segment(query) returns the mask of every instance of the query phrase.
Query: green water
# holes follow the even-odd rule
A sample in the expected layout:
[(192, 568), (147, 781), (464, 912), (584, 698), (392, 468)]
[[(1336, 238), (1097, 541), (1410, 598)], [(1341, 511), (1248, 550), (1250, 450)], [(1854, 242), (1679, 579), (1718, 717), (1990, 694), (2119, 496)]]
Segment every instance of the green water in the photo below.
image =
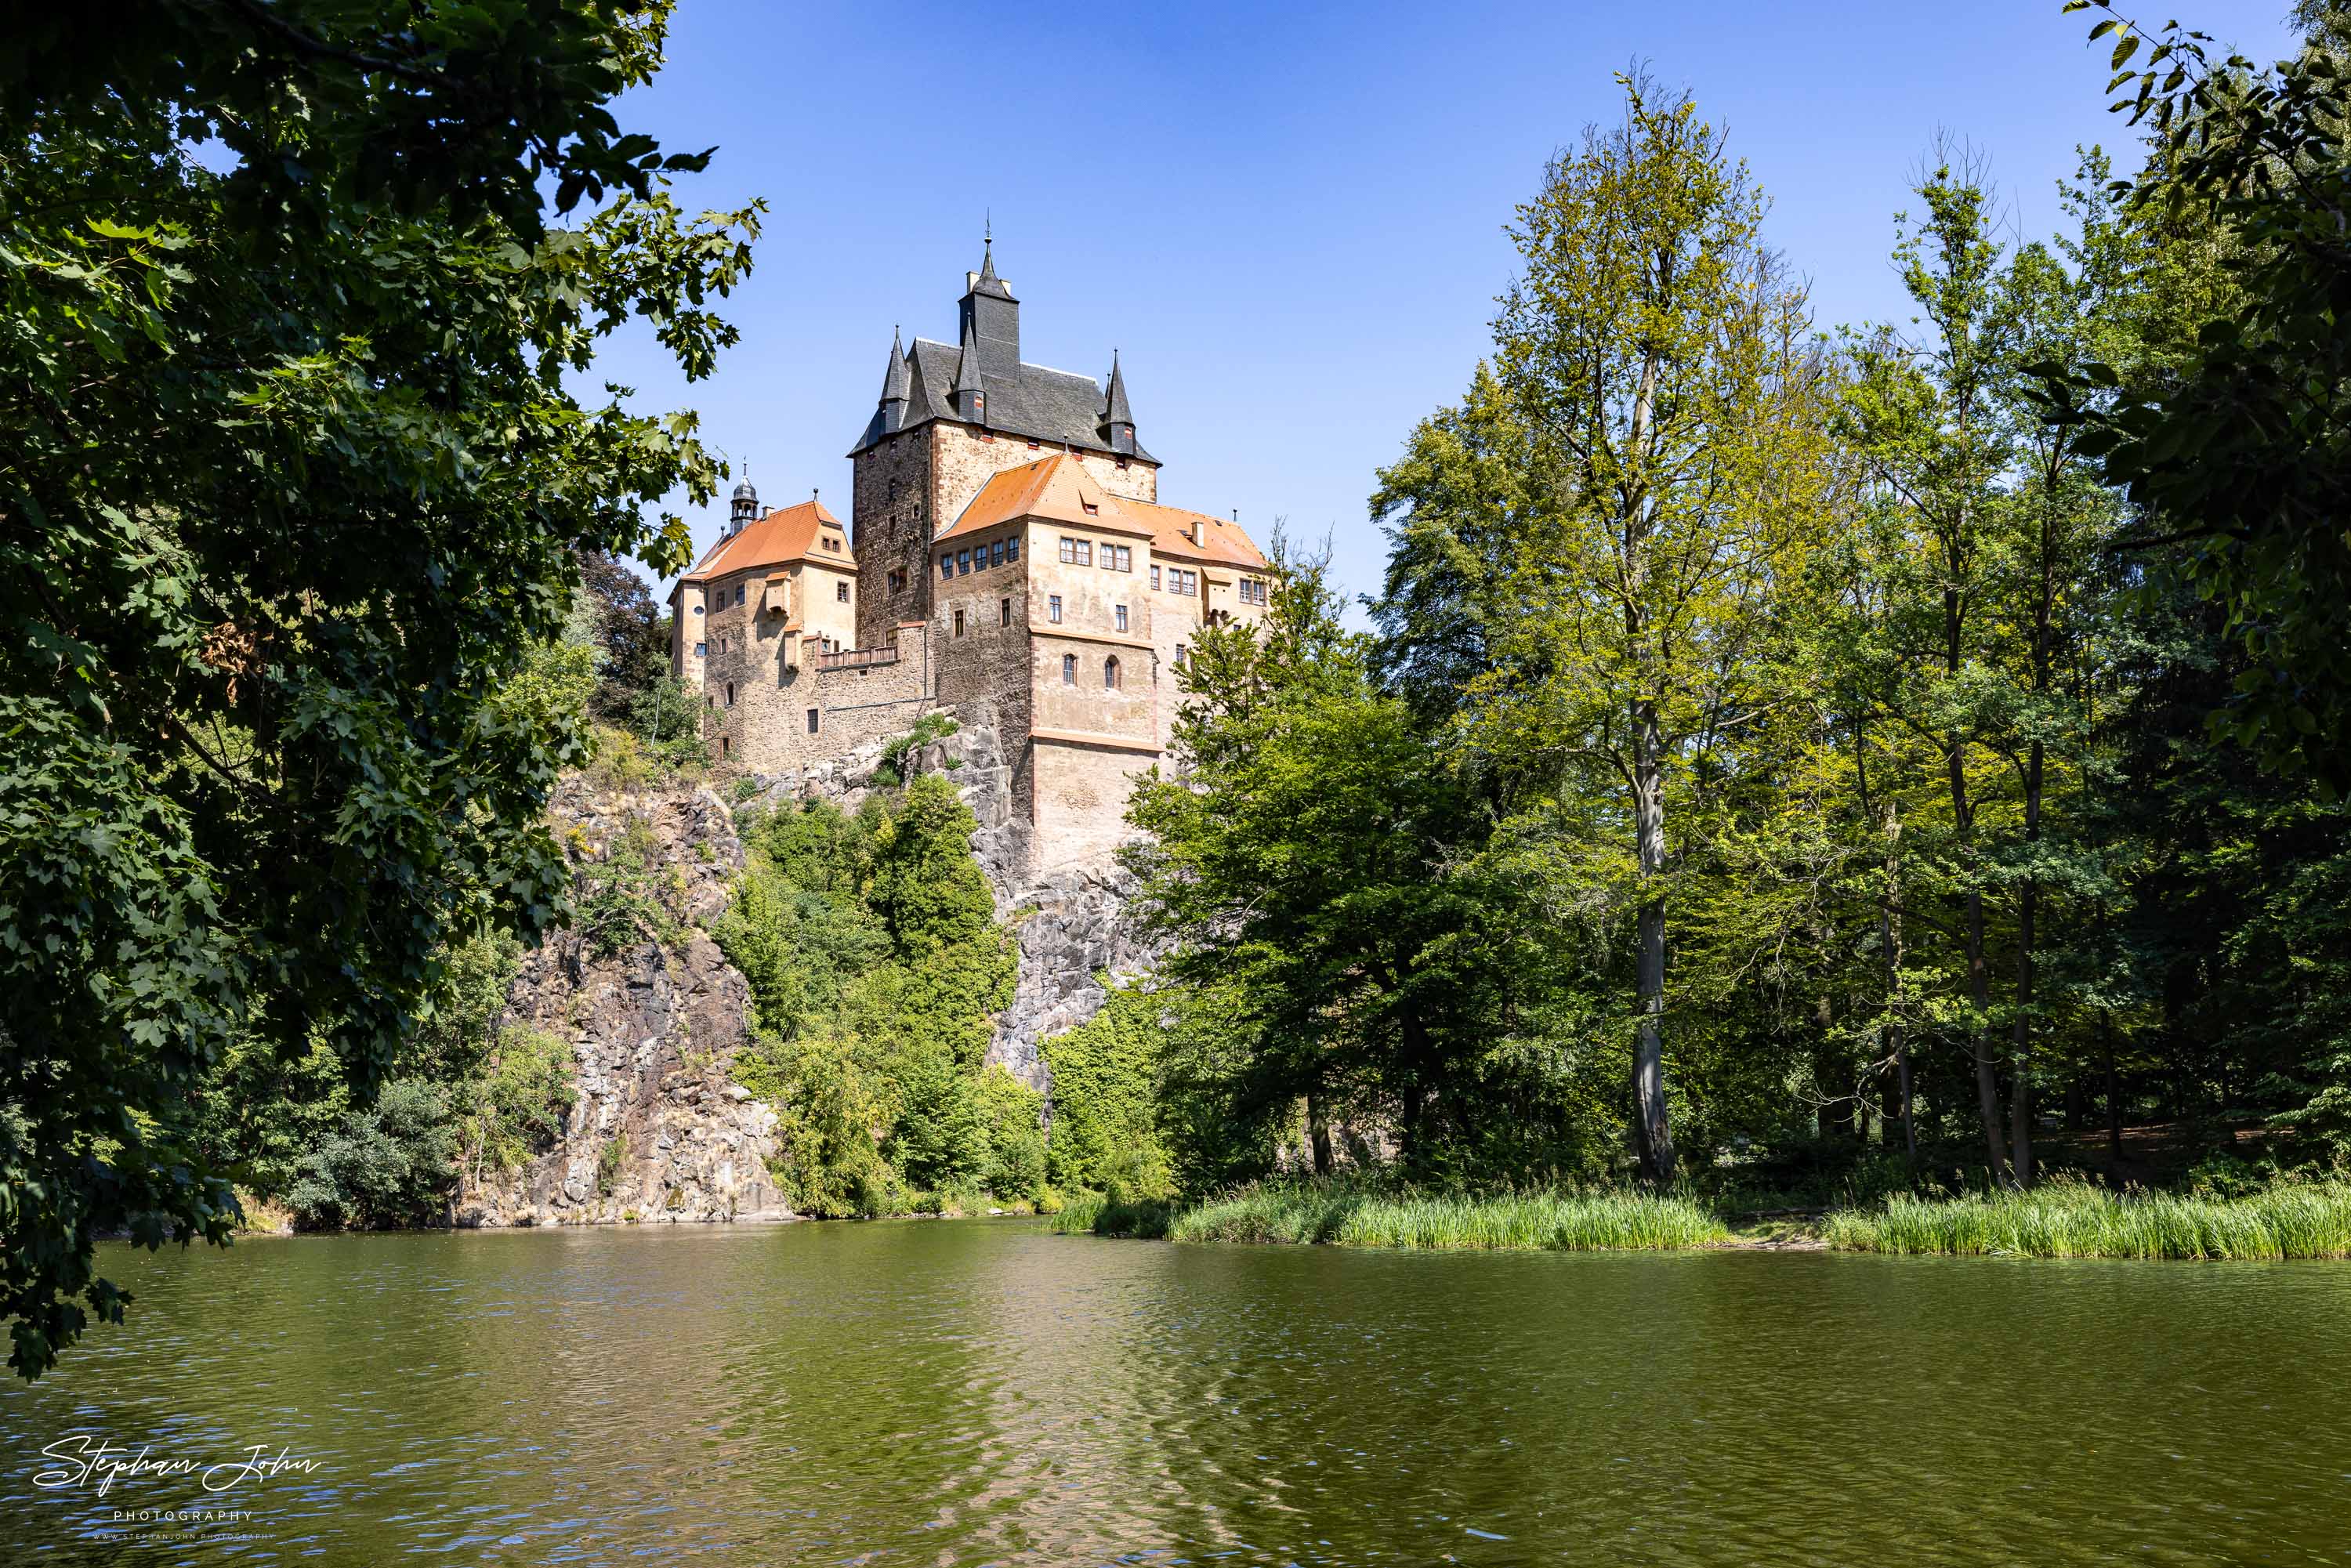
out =
[[(1406, 1255), (1322, 1249), (1193, 1248), (1050, 1236), (1031, 1223), (975, 1221), (296, 1239), (151, 1258), (111, 1249), (106, 1262), (140, 1294), (133, 1332), (101, 1330), (48, 1381), (0, 1391), (0, 1560), (14, 1562), (623, 1563), (700, 1556), (726, 1563), (2319, 1563), (2351, 1555), (2351, 1267), (1882, 1259), (1815, 1255)], [(44, 1446), (96, 1435), (155, 1457), (230, 1460), (256, 1444), (313, 1464), (206, 1496), (191, 1476), (43, 1489)], [(247, 1511), (243, 1522), (110, 1523), (111, 1512), (203, 1503)]]

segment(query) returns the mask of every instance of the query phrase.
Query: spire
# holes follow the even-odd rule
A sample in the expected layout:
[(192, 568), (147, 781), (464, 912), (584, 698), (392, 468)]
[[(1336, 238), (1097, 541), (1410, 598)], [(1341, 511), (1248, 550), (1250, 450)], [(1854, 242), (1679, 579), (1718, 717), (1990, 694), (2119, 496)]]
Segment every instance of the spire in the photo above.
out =
[(1135, 451), (1134, 426), (1118, 355), (1114, 349), (1113, 368), (1102, 408), (1098, 429), (1104, 442), (1115, 454), (1131, 455)]
[(734, 488), (730, 499), (730, 515), (722, 538), (731, 538), (760, 516), (760, 508), (757, 492), (751, 481), (749, 461), (746, 458), (742, 478)]
[(980, 353), (977, 333), (968, 317), (965, 323), (957, 371), (952, 392), (952, 401), (958, 417), (971, 423), (982, 423), (985, 415), (985, 392), (980, 375)]
[(984, 260), (978, 281), (993, 284), (999, 284), (993, 267), (992, 256), (992, 213), (984, 223)]
[(905, 356), (898, 330), (893, 325), (893, 339), (880, 401), (883, 415), (883, 428), (885, 432), (898, 428), (904, 423), (904, 410), (910, 395), (910, 377)]
[(1110, 374), (1102, 412), (1103, 423), (1134, 423), (1123, 377), (1118, 352), (1114, 348), (1113, 370)]

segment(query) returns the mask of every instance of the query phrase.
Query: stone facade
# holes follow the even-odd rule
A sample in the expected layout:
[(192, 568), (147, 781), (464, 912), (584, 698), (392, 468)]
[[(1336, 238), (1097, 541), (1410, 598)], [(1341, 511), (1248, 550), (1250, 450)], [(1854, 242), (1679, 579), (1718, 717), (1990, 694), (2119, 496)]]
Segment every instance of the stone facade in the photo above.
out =
[(755, 776), (805, 776), (878, 737), (909, 730), (925, 711), (985, 716), (1002, 749), (1007, 809), (1022, 821), (1026, 873), (1102, 861), (1123, 838), (1132, 778), (1163, 759), (1180, 700), (1176, 670), (1203, 626), (1259, 619), (1267, 598), (1268, 565), (1238, 525), (1158, 504), (1160, 463), (1138, 444), (1122, 370), (1114, 361), (1107, 386), (1019, 360), (1019, 304), (990, 262), (968, 277), (958, 315), (964, 346), (893, 342), (879, 404), (851, 456), (854, 553), (829, 542), (838, 526), (812, 501), (806, 528), (762, 516), (745, 485), (728, 534), (676, 591), (673, 668), (699, 696), (715, 759)]

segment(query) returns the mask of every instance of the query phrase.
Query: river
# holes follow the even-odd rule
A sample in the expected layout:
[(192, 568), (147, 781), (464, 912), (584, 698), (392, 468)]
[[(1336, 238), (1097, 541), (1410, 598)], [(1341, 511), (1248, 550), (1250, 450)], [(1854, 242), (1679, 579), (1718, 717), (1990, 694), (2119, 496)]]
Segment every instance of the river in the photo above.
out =
[[(12, 1563), (612, 1563), (701, 1556), (732, 1564), (1165, 1563), (2331, 1563), (2351, 1547), (2351, 1267), (1878, 1259), (1820, 1254), (1444, 1255), (1197, 1247), (1056, 1237), (1026, 1221), (904, 1222), (270, 1239), (152, 1257), (110, 1246), (103, 1262), (139, 1295), (128, 1329), (100, 1328), (47, 1380), (0, 1392), (0, 1538)], [(156, 1460), (232, 1467), (257, 1448), (288, 1469), (183, 1473), (69, 1479), (99, 1439)], [(193, 1505), (214, 1513), (189, 1522), (138, 1516)]]

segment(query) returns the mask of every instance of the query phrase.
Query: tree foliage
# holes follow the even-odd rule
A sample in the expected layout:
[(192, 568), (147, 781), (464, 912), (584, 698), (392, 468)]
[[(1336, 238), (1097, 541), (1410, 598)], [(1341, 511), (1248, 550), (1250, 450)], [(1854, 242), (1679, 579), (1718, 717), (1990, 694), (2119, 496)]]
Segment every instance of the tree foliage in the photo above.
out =
[(228, 1185), (191, 1140), (191, 1092), (240, 1040), (259, 1040), (291, 1061), (327, 1041), (363, 1105), (427, 1014), (444, 951), (485, 925), (532, 933), (559, 915), (562, 864), (541, 819), (558, 768), (581, 757), (571, 702), (580, 664), (532, 672), (536, 652), (560, 643), (582, 549), (682, 561), (684, 524), (641, 509), (674, 488), (706, 498), (719, 472), (687, 415), (640, 413), (624, 388), (574, 392), (602, 338), (639, 321), (696, 378), (734, 336), (710, 307), (746, 274), (758, 209), (688, 216), (666, 183), (701, 164), (619, 129), (608, 102), (657, 67), (665, 6), (489, 0), (467, 5), (153, 5), (128, 15), (65, 6), (25, 20), (0, 71), (0, 418), (12, 434), (0, 481), (0, 1102), (14, 1107), (0, 1159), (0, 1281), (20, 1374), (43, 1372), (96, 1313), (119, 1319), (124, 1298), (91, 1270), (93, 1236), (123, 1226), (140, 1243), (225, 1238), (235, 1214)]

